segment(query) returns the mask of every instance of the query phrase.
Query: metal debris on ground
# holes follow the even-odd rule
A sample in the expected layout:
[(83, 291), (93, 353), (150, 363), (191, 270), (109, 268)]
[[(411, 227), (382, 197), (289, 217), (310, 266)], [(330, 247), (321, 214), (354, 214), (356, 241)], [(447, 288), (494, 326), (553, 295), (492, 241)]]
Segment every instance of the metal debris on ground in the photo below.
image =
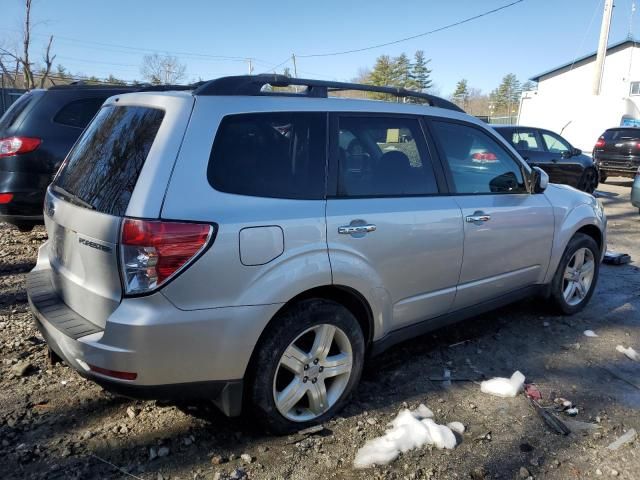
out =
[(610, 251), (606, 251), (604, 258), (604, 263), (612, 265), (621, 265), (629, 263), (631, 260), (631, 256), (625, 253), (621, 253)]

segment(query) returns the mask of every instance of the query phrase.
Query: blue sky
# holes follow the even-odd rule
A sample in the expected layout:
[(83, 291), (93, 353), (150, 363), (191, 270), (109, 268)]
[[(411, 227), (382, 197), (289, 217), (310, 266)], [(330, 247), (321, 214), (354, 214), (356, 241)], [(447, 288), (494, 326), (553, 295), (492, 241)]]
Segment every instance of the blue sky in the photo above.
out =
[[(391, 46), (347, 55), (307, 58), (302, 55), (359, 48), (421, 33), (506, 4), (513, 0), (456, 0), (445, 2), (431, 0), (396, 2), (377, 0), (325, 0), (321, 2), (282, 1), (274, 2), (240, 0), (230, 1), (113, 0), (100, 2), (81, 0), (34, 0), (33, 12), (35, 25), (34, 54), (44, 46), (47, 34), (53, 34), (55, 59), (73, 72), (105, 77), (110, 73), (125, 79), (140, 79), (140, 64), (145, 53), (174, 53), (187, 67), (187, 80), (248, 73), (248, 65), (244, 58), (254, 57), (255, 73), (267, 71), (286, 61), (278, 70), (292, 65), (288, 57), (297, 53), (299, 76), (344, 80), (352, 79), (361, 67), (371, 66), (379, 54), (397, 55), (404, 51), (411, 55), (420, 48), (431, 60), (432, 78), (443, 96), (451, 93), (460, 78), (467, 78), (471, 86), (487, 91), (494, 89), (506, 73), (514, 72), (521, 80), (595, 50), (599, 33), (603, 0), (528, 0), (490, 16), (438, 33)], [(20, 29), (24, 2), (20, 0), (2, 0), (0, 20), (0, 44), (12, 43)], [(617, 0), (609, 43), (624, 39), (629, 32), (632, 0)], [(632, 27), (636, 36), (640, 37), (640, 10), (635, 16)], [(216, 58), (212, 56), (239, 57), (235, 58)]]

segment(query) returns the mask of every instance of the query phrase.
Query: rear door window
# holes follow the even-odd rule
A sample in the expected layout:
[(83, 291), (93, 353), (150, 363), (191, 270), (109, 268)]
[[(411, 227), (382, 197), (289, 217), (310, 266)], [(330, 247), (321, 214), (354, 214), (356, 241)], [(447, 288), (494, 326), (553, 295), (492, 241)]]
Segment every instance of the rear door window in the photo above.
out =
[(338, 158), (338, 197), (359, 197), (429, 195), (438, 193), (438, 188), (424, 136), (418, 119), (414, 118), (374, 116), (345, 116), (339, 116), (338, 125), (337, 154)]
[(326, 148), (326, 113), (283, 112), (279, 113), (257, 113), (226, 116), (219, 126), (210, 156), (208, 168), (208, 180), (214, 189), (224, 192), (252, 196), (297, 199), (323, 199), (325, 194)]
[(521, 166), (508, 152), (505, 148), (479, 127), (465, 124), (433, 120), (431, 124), (439, 146), (450, 172), (454, 184), (455, 192), (459, 194), (504, 193), (526, 193), (527, 191)]
[(94, 116), (104, 102), (106, 98), (86, 98), (73, 101), (64, 106), (54, 117), (53, 121), (63, 125), (84, 129)]
[(119, 216), (124, 215), (139, 175), (164, 117), (164, 110), (138, 106), (108, 106), (101, 109), (95, 118), (83, 133), (65, 161), (53, 183), (52, 189), (71, 201), (103, 213)]

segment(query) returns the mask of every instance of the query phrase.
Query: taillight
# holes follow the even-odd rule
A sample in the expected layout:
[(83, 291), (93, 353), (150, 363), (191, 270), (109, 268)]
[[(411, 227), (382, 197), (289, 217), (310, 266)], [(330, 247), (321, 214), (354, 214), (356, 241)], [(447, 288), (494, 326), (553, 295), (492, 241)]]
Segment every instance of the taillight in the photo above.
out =
[(6, 204), (10, 203), (13, 199), (14, 195), (11, 193), (1, 193), (0, 196), (0, 204)]
[(498, 160), (497, 156), (494, 153), (490, 152), (477, 152), (472, 155), (472, 159), (476, 161), (485, 162), (494, 162)]
[(595, 148), (600, 148), (604, 147), (606, 143), (603, 137), (600, 137), (597, 141), (594, 147)]
[(5, 157), (32, 152), (38, 148), (42, 141), (38, 138), (13, 136), (6, 138), (0, 139), (0, 157)]
[(174, 276), (205, 249), (214, 232), (214, 228), (210, 224), (187, 223), (133, 219), (126, 218), (123, 223), (121, 235), (121, 260), (126, 294), (135, 294), (146, 293), (161, 286)]

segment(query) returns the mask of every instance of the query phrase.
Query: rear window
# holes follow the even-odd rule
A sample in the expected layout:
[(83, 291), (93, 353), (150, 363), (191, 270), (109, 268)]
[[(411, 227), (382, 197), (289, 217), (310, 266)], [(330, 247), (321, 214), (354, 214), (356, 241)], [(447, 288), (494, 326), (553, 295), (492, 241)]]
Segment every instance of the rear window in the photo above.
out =
[(54, 117), (53, 121), (60, 124), (77, 128), (85, 128), (94, 116), (104, 102), (105, 98), (87, 98), (73, 101), (64, 106)]
[(0, 131), (15, 127), (18, 120), (21, 115), (27, 108), (29, 106), (37, 102), (41, 97), (44, 92), (42, 91), (38, 91), (36, 92), (27, 92), (20, 96), (8, 109), (0, 119)]
[(640, 139), (640, 128), (634, 128), (630, 129), (617, 129), (609, 130), (605, 131), (603, 136), (606, 141), (627, 140), (631, 140)]
[(106, 106), (100, 111), (81, 136), (65, 161), (53, 183), (54, 190), (64, 195), (69, 195), (68, 199), (103, 213), (119, 216), (124, 215), (137, 180), (165, 114), (162, 110), (136, 106)]
[(208, 181), (215, 189), (223, 192), (253, 196), (300, 199), (323, 199), (325, 190), (325, 147), (326, 115), (319, 113), (263, 113), (231, 115), (223, 119), (217, 133), (211, 153), (208, 169)]

